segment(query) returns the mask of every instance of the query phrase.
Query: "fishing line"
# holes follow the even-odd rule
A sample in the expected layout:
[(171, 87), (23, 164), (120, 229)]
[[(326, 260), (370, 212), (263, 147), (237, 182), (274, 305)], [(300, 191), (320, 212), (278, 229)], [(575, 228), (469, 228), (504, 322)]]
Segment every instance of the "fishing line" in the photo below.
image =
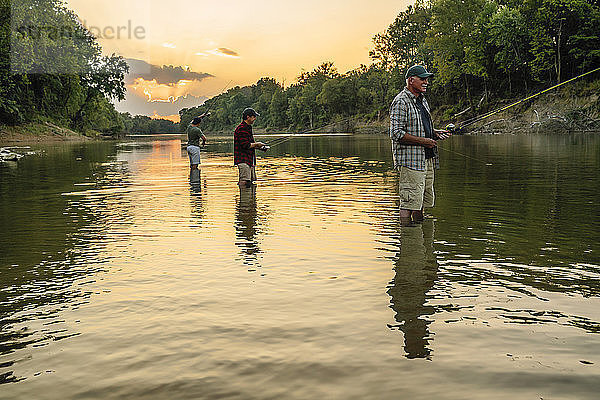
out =
[[(230, 80), (221, 91), (220, 93), (219, 91), (219, 95), (224, 93), (225, 91), (233, 81), (234, 80)], [(206, 114), (210, 112), (213, 106), (212, 104), (207, 111), (204, 113)], [(215, 102), (216, 104), (216, 101)]]
[(453, 153), (473, 160), (479, 162), (483, 163), (487, 166), (491, 166), (494, 165), (483, 160), (479, 159), (476, 158), (457, 151), (448, 149), (440, 146), (441, 145), (437, 145), (438, 148), (447, 152)]
[(299, 135), (307, 134), (316, 130), (319, 130), (331, 125), (343, 123), (349, 121), (355, 117), (348, 117), (339, 121), (337, 121), (328, 123), (328, 124), (306, 130), (298, 133), (294, 133), (286, 136), (275, 139), (266, 143), (266, 145), (270, 148), (277, 146), (290, 140)]

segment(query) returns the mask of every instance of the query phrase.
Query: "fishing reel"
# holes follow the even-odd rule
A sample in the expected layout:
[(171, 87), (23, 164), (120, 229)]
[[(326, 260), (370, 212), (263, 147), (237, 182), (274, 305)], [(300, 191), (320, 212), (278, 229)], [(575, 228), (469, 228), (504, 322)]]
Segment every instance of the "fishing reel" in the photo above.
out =
[(270, 149), (270, 146), (266, 145), (264, 146), (259, 148), (259, 150), (266, 152), (267, 151)]
[(463, 128), (457, 127), (453, 124), (451, 123), (446, 125), (445, 130), (446, 130), (452, 134), (454, 135), (457, 134), (462, 134), (463, 132)]

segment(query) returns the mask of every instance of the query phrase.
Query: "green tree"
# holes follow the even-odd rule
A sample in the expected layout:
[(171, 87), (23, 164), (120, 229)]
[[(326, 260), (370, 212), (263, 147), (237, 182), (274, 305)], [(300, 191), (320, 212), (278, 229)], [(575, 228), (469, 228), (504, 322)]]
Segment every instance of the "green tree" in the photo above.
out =
[(512, 78), (518, 74), (526, 86), (528, 77), (526, 68), (528, 60), (528, 49), (529, 37), (525, 19), (517, 9), (513, 9), (506, 7), (500, 7), (492, 17), (487, 27), (489, 30), (491, 42), (495, 48), (495, 53), (494, 60), (498, 68), (506, 74), (509, 84), (509, 92), (512, 92)]
[(416, 4), (408, 6), (406, 10), (399, 13), (394, 22), (382, 33), (378, 34), (373, 38), (374, 48), (370, 53), (371, 59), (385, 70), (397, 69), (404, 71), (409, 67), (415, 64), (428, 64), (431, 60), (431, 55), (430, 50), (425, 44), (425, 38), (431, 26), (431, 9), (423, 0), (417, 0)]
[(553, 79), (560, 83), (565, 77), (571, 76), (577, 71), (581, 71), (586, 67), (591, 67), (600, 63), (599, 44), (600, 9), (597, 2), (581, 0), (526, 0), (523, 4), (523, 14), (531, 16), (529, 29), (532, 33), (531, 50), (533, 58), (532, 63), (532, 73), (538, 80)]
[(428, 34), (427, 43), (434, 53), (433, 66), (436, 73), (434, 83), (438, 86), (455, 89), (449, 93), (449, 98), (456, 96), (456, 92), (464, 93), (468, 103), (473, 107), (473, 96), (474, 88), (480, 80), (486, 81), (489, 76), (488, 71), (487, 54), (491, 53), (488, 48), (486, 26), (496, 8), (496, 4), (485, 0), (436, 0), (432, 6), (432, 13), (431, 28)]
[[(108, 99), (123, 99), (125, 92), (123, 79), (128, 67), (124, 60), (118, 56), (105, 57), (101, 56), (101, 49), (96, 40), (79, 21), (76, 15), (59, 0), (25, 0), (17, 1), (0, 0), (0, 12), (2, 16), (0, 24), (0, 114), (4, 123), (16, 123), (47, 119), (83, 130), (93, 125), (103, 127), (108, 131), (122, 130), (122, 119)], [(103, 110), (104, 114), (98, 115), (93, 106)], [(92, 124), (91, 115), (102, 122)], [(105, 117), (111, 120), (105, 123)]]
[(272, 127), (277, 128), (283, 128), (289, 125), (286, 112), (288, 108), (288, 100), (284, 91), (281, 89), (275, 92), (272, 97), (269, 106), (268, 110)]

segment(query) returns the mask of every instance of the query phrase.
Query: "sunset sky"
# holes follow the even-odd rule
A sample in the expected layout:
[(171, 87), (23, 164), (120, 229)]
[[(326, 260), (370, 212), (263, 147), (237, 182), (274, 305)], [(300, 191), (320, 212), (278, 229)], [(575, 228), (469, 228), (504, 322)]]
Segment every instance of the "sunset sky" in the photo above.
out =
[(251, 1), (229, 0), (216, 1), (194, 0), (66, 0), (67, 5), (79, 15), (83, 23), (98, 37), (105, 54), (116, 53), (128, 59), (132, 69), (127, 79), (128, 94), (126, 101), (117, 105), (117, 109), (135, 114), (168, 116), (177, 114), (180, 108), (199, 105), (207, 98), (220, 93), (224, 88), (252, 84), (262, 77), (268, 76), (287, 86), (294, 82), (303, 69), (309, 71), (325, 61), (333, 61), (341, 73), (370, 62), (368, 55), (374, 34), (384, 31), (400, 11), (404, 10), (411, 0), (306, 0), (299, 1), (281, 0), (255, 0)]

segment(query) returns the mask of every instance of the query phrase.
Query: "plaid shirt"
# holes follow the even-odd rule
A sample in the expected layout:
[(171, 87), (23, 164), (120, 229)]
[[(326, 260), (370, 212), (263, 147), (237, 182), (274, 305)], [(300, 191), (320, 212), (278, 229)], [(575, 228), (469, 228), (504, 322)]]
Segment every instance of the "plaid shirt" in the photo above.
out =
[[(425, 147), (417, 145), (409, 145), (401, 144), (400, 141), (407, 133), (414, 136), (422, 137), (426, 136), (422, 118), (416, 103), (417, 97), (406, 88), (395, 97), (392, 103), (390, 110), (390, 135), (392, 146), (392, 152), (395, 168), (398, 169), (402, 166), (415, 170), (424, 171), (426, 162)], [(439, 157), (436, 146), (434, 149), (435, 154), (434, 159), (435, 168), (439, 168)], [(423, 96), (423, 104), (428, 113), (430, 112), (429, 105)]]
[(234, 135), (234, 165), (244, 163), (250, 166), (255, 166), (255, 148), (250, 148), (251, 144), (255, 142), (252, 131), (252, 126), (243, 121), (235, 130)]

